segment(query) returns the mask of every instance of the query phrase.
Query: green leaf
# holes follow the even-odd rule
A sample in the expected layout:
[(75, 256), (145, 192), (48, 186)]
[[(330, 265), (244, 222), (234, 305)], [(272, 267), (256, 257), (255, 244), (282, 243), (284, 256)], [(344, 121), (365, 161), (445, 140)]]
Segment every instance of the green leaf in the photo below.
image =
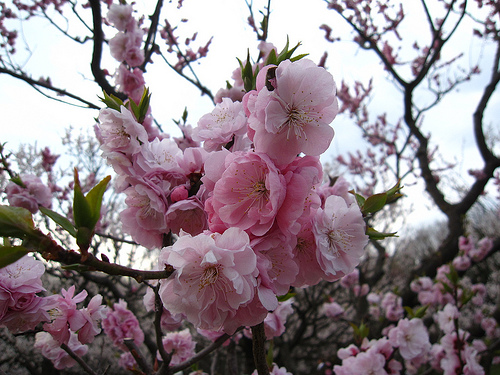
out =
[(0, 237), (8, 237), (23, 238), (26, 236), (31, 234), (34, 230), (34, 226), (31, 212), (24, 208), (0, 205)]
[(73, 211), (73, 215), (75, 223), (76, 228), (85, 227), (90, 228), (92, 220), (92, 211), (88, 201), (83, 194), (81, 187), (77, 170), (75, 167), (74, 174), (74, 190)]
[(354, 195), (355, 198), (357, 203), (360, 208), (365, 204), (366, 199), (361, 195), (357, 193), (353, 190), (350, 190), (349, 193), (353, 195)]
[(285, 295), (279, 296), (277, 298), (279, 302), (283, 302), (288, 300), (288, 299), (292, 298), (297, 294), (295, 293), (290, 292)]
[(77, 233), (76, 229), (72, 223), (65, 217), (47, 208), (40, 206), (39, 208), (42, 213), (47, 216), (51, 219), (57, 224), (67, 231), (71, 236), (76, 237), (76, 233)]
[(402, 180), (399, 180), (394, 187), (388, 190), (387, 193), (387, 204), (395, 202), (395, 201), (404, 196), (404, 195), (400, 193), (400, 190), (404, 187), (400, 185), (401, 181)]
[(92, 219), (91, 226), (88, 226), (89, 229), (93, 230), (98, 221), (100, 217), (100, 213), (101, 209), (103, 195), (111, 179), (111, 176), (107, 176), (97, 184), (97, 185), (93, 187), (85, 197), (89, 205), (91, 211)]
[(404, 306), (404, 308), (407, 313), (408, 317), (410, 317), (410, 319), (415, 317), (415, 313), (412, 308), (408, 306)]
[(0, 268), (5, 267), (15, 262), (30, 252), (25, 247), (19, 246), (0, 246)]
[(456, 270), (453, 266), (450, 265), (450, 272), (444, 275), (452, 282), (453, 286), (457, 286), (459, 282), (459, 276)]
[(379, 232), (373, 228), (371, 227), (367, 227), (366, 232), (366, 233), (372, 241), (373, 240), (380, 240), (384, 239), (388, 237), (397, 237), (396, 232), (389, 233), (387, 232)]
[(121, 108), (121, 106), (125, 106), (124, 105), (123, 101), (119, 98), (113, 95), (109, 95), (104, 91), (103, 90), (104, 98), (99, 97), (99, 98), (107, 107), (115, 110), (120, 112)]
[(382, 209), (384, 206), (386, 202), (387, 198), (387, 193), (381, 193), (370, 196), (366, 199), (364, 204), (362, 207), (362, 212), (364, 216), (365, 216), (370, 213), (374, 213)]
[(277, 65), (278, 62), (276, 52), (274, 49), (272, 49), (269, 54), (264, 64), (264, 66), (271, 65)]
[(417, 309), (417, 311), (415, 313), (415, 317), (421, 319), (424, 317), (427, 310), (429, 306), (430, 305), (424, 305)]

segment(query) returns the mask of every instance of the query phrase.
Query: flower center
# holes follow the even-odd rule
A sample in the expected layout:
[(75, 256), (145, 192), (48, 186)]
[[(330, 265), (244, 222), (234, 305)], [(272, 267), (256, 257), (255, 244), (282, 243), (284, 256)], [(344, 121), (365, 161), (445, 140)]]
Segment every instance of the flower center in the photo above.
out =
[(222, 270), (222, 265), (218, 264), (214, 265), (211, 265), (205, 268), (200, 278), (199, 289), (200, 290), (204, 288), (209, 285), (213, 284), (218, 280), (220, 271)]
[(350, 239), (354, 237), (343, 230), (339, 229), (332, 229), (327, 233), (327, 237), (329, 248), (332, 252), (336, 258), (340, 257), (340, 251), (343, 250), (343, 251), (350, 246)]

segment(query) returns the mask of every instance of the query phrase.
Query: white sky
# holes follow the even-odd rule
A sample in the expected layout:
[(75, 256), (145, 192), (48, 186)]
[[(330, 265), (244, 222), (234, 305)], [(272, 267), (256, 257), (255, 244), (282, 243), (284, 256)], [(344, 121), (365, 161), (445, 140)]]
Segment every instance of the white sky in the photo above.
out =
[[(324, 1), (273, 0), (268, 41), (272, 42), (280, 49), (285, 45), (287, 34), (292, 45), (302, 41), (298, 53), (310, 53), (310, 58), (318, 62), (324, 51), (328, 50), (327, 66), (339, 85), (342, 79), (351, 82), (356, 79), (366, 82), (371, 76), (375, 76), (372, 108), (391, 111), (390, 119), (395, 120), (401, 114), (402, 103), (393, 85), (385, 81), (386, 73), (372, 56), (350, 42), (327, 43), (319, 26), (325, 22), (348, 40), (349, 27), (332, 11), (327, 11)], [(248, 10), (243, 0), (185, 0), (180, 16), (175, 9), (175, 4), (165, 4), (166, 10), (164, 14), (174, 26), (176, 17), (186, 17), (190, 21), (179, 25), (179, 30), (187, 30), (181, 35), (190, 36), (195, 31), (199, 32), (196, 47), (214, 36), (208, 56), (195, 65), (200, 80), (214, 93), (230, 79), (232, 71), (237, 67), (236, 57), (245, 59), (248, 47), (253, 57), (257, 54), (254, 33), (247, 24)], [(58, 152), (64, 151), (59, 141), (67, 127), (84, 128), (93, 126), (97, 111), (73, 107), (44, 98), (27, 84), (5, 75), (0, 75), (1, 142), (8, 142), (7, 148), (17, 149), (19, 143), (36, 143), (41, 148), (49, 145)], [(24, 60), (25, 67), (35, 78), (49, 75), (53, 83), (98, 104), (99, 89), (91, 82), (90, 63), (91, 42), (80, 46), (59, 35), (46, 22), (30, 21), (22, 24), (25, 39), (31, 50), (30, 57)], [(433, 132), (433, 140), (449, 160), (459, 162), (465, 179), (467, 169), (477, 165), (480, 160), (475, 148), (471, 125), (473, 109), (488, 78), (489, 65), (484, 65), (484, 72), (479, 80), (462, 85), (459, 92), (448, 97), (440, 107), (425, 116), (430, 125), (424, 130)], [(187, 105), (190, 123), (195, 125), (198, 118), (213, 109), (210, 99), (200, 96), (199, 91), (173, 73), (158, 57), (154, 64), (149, 65), (146, 81), (151, 90), (153, 114), (166, 131), (177, 132), (171, 119), (179, 119)], [(329, 160), (340, 153), (360, 147), (359, 131), (339, 116), (332, 124), (336, 132), (333, 143), (323, 160)], [(461, 62), (466, 67), (475, 63), (483, 46), (466, 31), (452, 40), (451, 47), (469, 54)], [(419, 23), (403, 22), (404, 39), (423, 35)], [(411, 223), (428, 220), (426, 207), (422, 207), (407, 218)], [(499, 95), (496, 95), (487, 114), (490, 122), (498, 116)], [(108, 57), (102, 65), (112, 71), (119, 65)], [(256, 0), (254, 6), (256, 21), (261, 21), (257, 10), (268, 2)], [(138, 4), (153, 12), (152, 1), (139, 0)], [(408, 4), (410, 17), (420, 10)], [(22, 52), (22, 35), (17, 49)], [(454, 55), (455, 51), (451, 49), (444, 54)], [(482, 52), (486, 57), (490, 52), (486, 49)], [(406, 189), (407, 194), (413, 194), (412, 189)]]

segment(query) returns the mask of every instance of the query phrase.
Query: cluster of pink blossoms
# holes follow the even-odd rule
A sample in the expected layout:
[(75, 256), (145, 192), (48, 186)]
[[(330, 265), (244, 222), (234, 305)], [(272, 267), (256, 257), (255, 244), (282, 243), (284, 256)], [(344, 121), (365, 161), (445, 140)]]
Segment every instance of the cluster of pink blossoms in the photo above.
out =
[(359, 262), (368, 239), (363, 218), (357, 204), (348, 196), (345, 181), (340, 178), (333, 188), (322, 183), (322, 167), (318, 156), (328, 148), (334, 134), (330, 124), (338, 112), (335, 83), (329, 73), (309, 60), (303, 59), (293, 62), (286, 60), (275, 66), (265, 66), (257, 76), (256, 90), (246, 93), (241, 102), (224, 97), (211, 113), (201, 118), (190, 142), (177, 142), (168, 138), (153, 137), (127, 108), (101, 110), (97, 130), (103, 154), (118, 174), (117, 185), (125, 192), (128, 208), (121, 213), (123, 228), (139, 243), (149, 248), (161, 248), (169, 232), (179, 236), (174, 245), (162, 249), (159, 265), (161, 270), (167, 263), (177, 269), (171, 278), (161, 281), (160, 292), (165, 308), (173, 314), (183, 314), (198, 328), (234, 332), (238, 326), (258, 324), (278, 306), (277, 296), (286, 294), (291, 286), (300, 287), (317, 284), (320, 280), (334, 281), (350, 273)]
[(23, 187), (11, 181), (7, 185), (5, 189), (10, 206), (22, 207), (28, 210), (33, 214), (37, 212), (40, 205), (50, 209), (52, 202), (52, 193), (49, 187), (44, 184), (39, 177), (30, 174), (20, 175), (20, 177), (25, 187)]

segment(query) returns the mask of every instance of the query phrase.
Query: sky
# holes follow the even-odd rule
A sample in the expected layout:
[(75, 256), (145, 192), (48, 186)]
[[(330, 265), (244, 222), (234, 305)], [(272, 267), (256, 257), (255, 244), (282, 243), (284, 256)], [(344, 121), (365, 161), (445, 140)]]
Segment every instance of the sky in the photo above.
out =
[[(376, 60), (358, 46), (348, 41), (349, 27), (332, 11), (327, 11), (324, 1), (273, 0), (270, 21), (269, 41), (281, 49), (289, 36), (290, 44), (303, 43), (297, 53), (311, 53), (308, 57), (317, 62), (326, 49), (329, 55), (326, 65), (338, 84), (343, 80), (350, 82), (357, 80), (366, 82), (373, 76), (375, 91), (369, 107), (374, 110), (389, 111), (391, 120), (395, 121), (402, 108), (396, 86), (387, 80), (387, 74)], [(244, 0), (185, 0), (180, 13), (176, 11), (176, 2), (165, 4), (165, 15), (173, 25), (178, 24), (183, 36), (190, 36), (197, 31), (198, 35), (195, 46), (202, 45), (213, 35), (209, 55), (194, 66), (201, 81), (215, 93), (231, 76), (232, 72), (238, 65), (236, 58), (245, 59), (248, 47), (256, 57), (255, 35), (246, 22), (248, 10)], [(25, 83), (0, 74), (0, 107), (2, 111), (2, 132), (0, 140), (15, 150), (20, 143), (36, 143), (39, 149), (49, 145), (57, 152), (64, 151), (59, 141), (69, 126), (79, 129), (87, 129), (93, 126), (97, 111), (74, 107), (45, 98)], [(21, 24), (22, 30), (21, 38), (28, 43), (29, 51), (22, 48), (22, 40), (18, 41), (21, 61), (26, 70), (32, 72), (33, 77), (50, 76), (54, 85), (65, 88), (97, 104), (100, 92), (92, 82), (89, 63), (91, 44), (78, 45), (54, 31), (46, 22), (31, 20)], [(433, 125), (423, 130), (433, 133), (433, 140), (448, 159), (457, 162), (465, 179), (467, 169), (477, 166), (480, 159), (475, 151), (471, 123), (473, 109), (487, 78), (489, 66), (483, 63), (483, 74), (478, 80), (462, 85), (457, 92), (448, 96), (440, 106), (426, 115), (426, 121)], [(164, 129), (175, 136), (179, 134), (171, 119), (179, 119), (187, 106), (189, 114), (188, 121), (195, 126), (197, 119), (214, 108), (208, 97), (199, 95), (199, 91), (170, 70), (157, 58), (155, 63), (148, 66), (146, 81), (152, 93), (151, 103), (154, 116)], [(322, 161), (331, 161), (335, 156), (361, 147), (359, 131), (346, 118), (339, 116), (333, 124), (336, 134), (329, 151), (322, 157)], [(443, 54), (451, 56), (466, 48), (466, 57), (461, 60), (465, 68), (475, 63), (481, 55), (486, 62), (490, 50), (468, 33), (464, 33), (451, 40), (450, 49)], [(324, 32), (318, 28), (323, 23), (329, 24), (335, 32), (346, 37), (346, 41), (331, 44), (324, 39)], [(409, 18), (401, 25), (406, 38), (421, 38), (420, 25)], [(430, 205), (426, 204), (414, 210), (408, 219), (412, 224), (428, 220)], [(254, 5), (255, 19), (260, 20), (258, 12), (268, 2), (255, 0)], [(153, 1), (140, 0), (136, 3), (151, 13)], [(408, 1), (409, 15), (416, 16), (422, 10)], [(421, 187), (407, 187), (406, 193), (414, 196), (421, 195)], [(109, 57), (102, 62), (111, 72), (117, 63)], [(491, 110), (487, 113), (492, 124), (499, 110)], [(500, 108), (498, 94), (491, 104), (491, 108)], [(184, 17), (190, 20), (184, 24), (179, 20)]]

